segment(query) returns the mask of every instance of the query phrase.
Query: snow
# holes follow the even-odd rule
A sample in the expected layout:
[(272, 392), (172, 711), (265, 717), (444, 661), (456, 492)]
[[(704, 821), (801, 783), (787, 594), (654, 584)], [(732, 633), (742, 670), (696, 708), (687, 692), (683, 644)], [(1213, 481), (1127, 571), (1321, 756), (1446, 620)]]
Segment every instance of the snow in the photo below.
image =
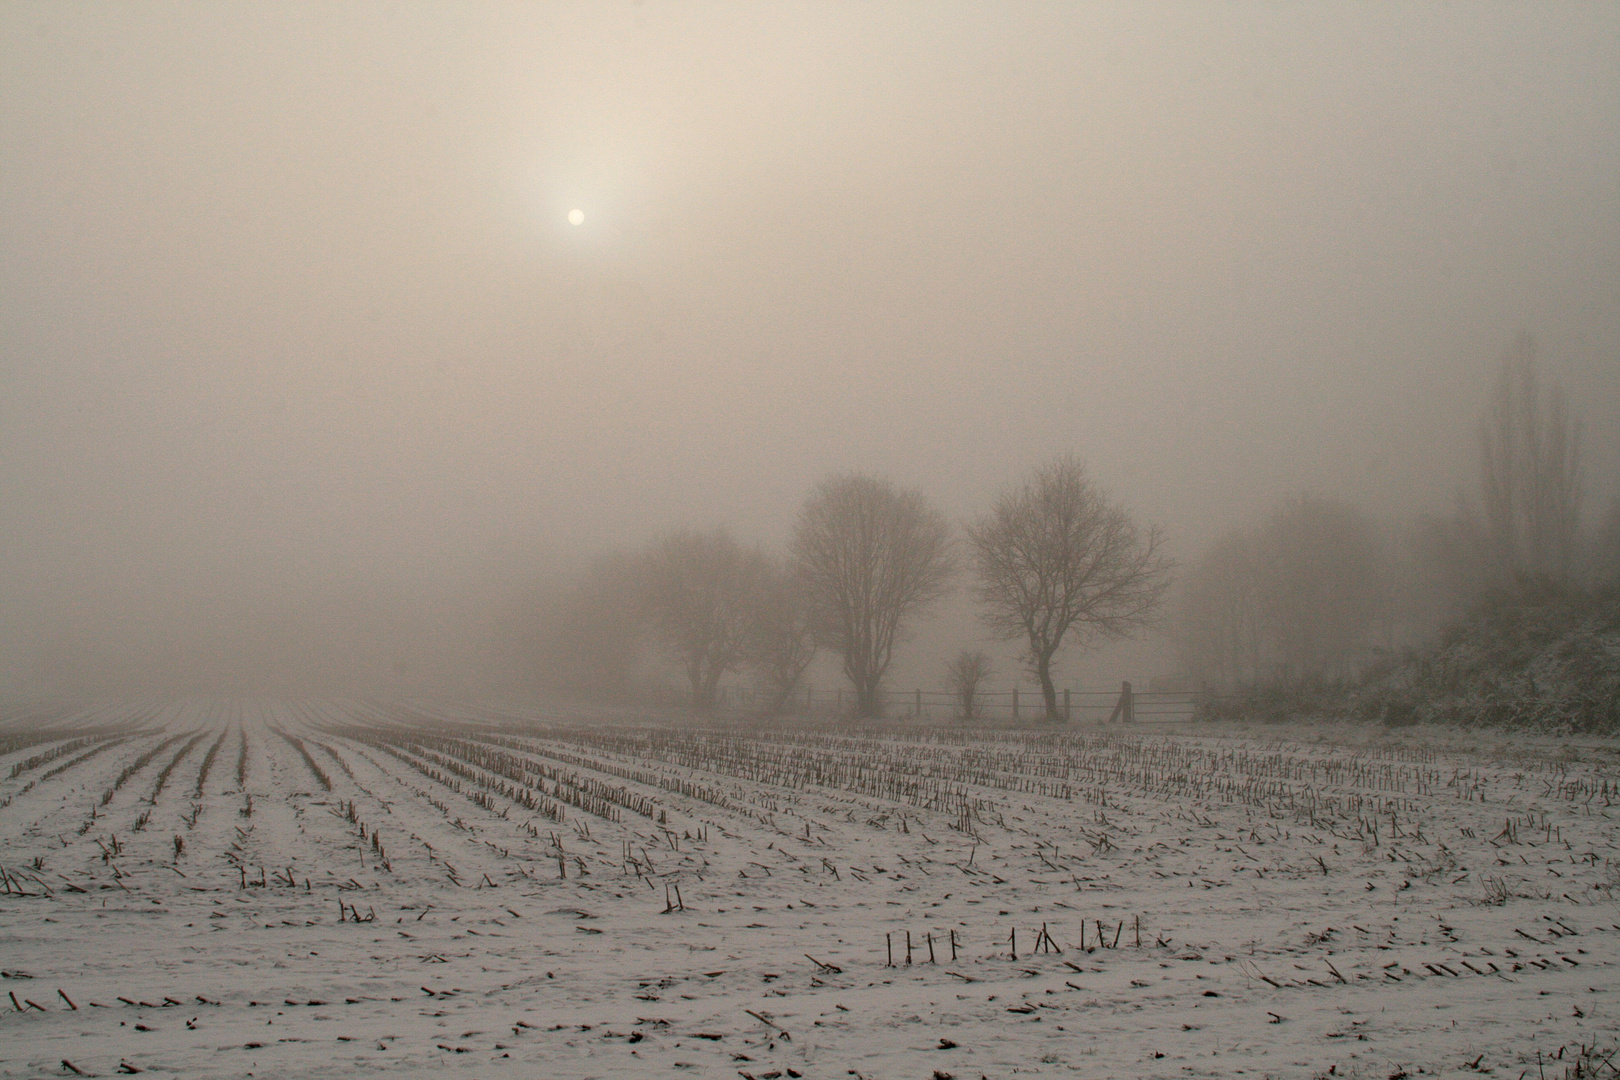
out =
[[(359, 703), (190, 702), (14, 718), (0, 729), (0, 992), (0, 1076), (115, 1075), (121, 1069), (188, 1077), (418, 1075), (462, 1076), (991, 1077), (1022, 1074), (1138, 1077), (1536, 1075), (1556, 1076), (1615, 1049), (1620, 1012), (1616, 748), (1420, 729), (981, 729), (690, 727)], [(172, 740), (101, 803), (119, 775), (166, 740)], [(185, 747), (154, 804), (147, 802), (162, 769)], [(198, 770), (223, 733), (198, 796)]]

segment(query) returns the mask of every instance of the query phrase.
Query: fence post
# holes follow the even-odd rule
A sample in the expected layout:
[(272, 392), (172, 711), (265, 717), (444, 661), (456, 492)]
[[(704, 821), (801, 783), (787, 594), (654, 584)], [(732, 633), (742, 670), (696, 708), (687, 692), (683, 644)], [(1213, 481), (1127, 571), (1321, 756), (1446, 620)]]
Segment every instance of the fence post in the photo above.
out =
[(922, 691), (918, 687), (914, 692), (914, 718), (920, 719), (922, 706)]
[(1015, 722), (1020, 718), (1019, 701), (1019, 693), (1016, 685), (1012, 691), (1012, 718)]
[(836, 694), (836, 712), (841, 715), (842, 713), (842, 687), (839, 687)]
[(1069, 722), (1072, 720), (1071, 703), (1071, 695), (1070, 688), (1065, 687), (1063, 694), (1063, 709), (1065, 722)]
[(1109, 718), (1110, 725), (1116, 721), (1129, 722), (1134, 721), (1134, 705), (1132, 688), (1129, 681), (1123, 681), (1120, 696)]

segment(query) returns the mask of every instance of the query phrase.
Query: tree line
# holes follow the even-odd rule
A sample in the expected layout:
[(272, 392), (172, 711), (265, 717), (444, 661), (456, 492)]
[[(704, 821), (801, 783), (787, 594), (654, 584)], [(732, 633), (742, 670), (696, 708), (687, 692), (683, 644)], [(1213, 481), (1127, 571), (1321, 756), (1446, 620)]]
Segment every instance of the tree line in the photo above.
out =
[(1580, 423), (1561, 390), (1540, 380), (1533, 340), (1521, 334), (1502, 357), (1477, 426), (1477, 493), (1460, 495), (1451, 513), (1423, 517), (1403, 531), (1380, 528), (1365, 512), (1345, 503), (1307, 494), (1289, 497), (1258, 523), (1228, 531), (1182, 571), (1170, 627), (1191, 684), (1219, 688), (1331, 680), (1353, 674), (1376, 651), (1427, 635), (1491, 600), (1508, 613), (1523, 599), (1612, 587), (1620, 581), (1620, 499), (1594, 534), (1582, 540), (1583, 485)]
[[(1560, 391), (1540, 382), (1532, 341), (1521, 336), (1503, 357), (1479, 422), (1477, 495), (1460, 498), (1452, 513), (1423, 518), (1400, 534), (1352, 505), (1311, 493), (1288, 496), (1257, 522), (1227, 531), (1181, 568), (1174, 590), (1164, 530), (1141, 522), (1091, 478), (1080, 458), (1068, 454), (1039, 465), (1001, 491), (983, 514), (955, 525), (921, 493), (859, 471), (827, 476), (804, 498), (782, 555), (744, 544), (725, 529), (673, 531), (635, 551), (606, 554), (577, 575), (553, 609), (542, 650), (554, 690), (601, 699), (628, 698), (640, 655), (653, 650), (681, 671), (697, 711), (715, 710), (725, 680), (748, 675), (762, 688), (771, 713), (787, 707), (818, 654), (837, 658), (861, 718), (881, 714), (884, 683), (904, 632), (966, 576), (982, 622), (996, 637), (1016, 644), (1021, 664), (1039, 685), (1046, 718), (1062, 717), (1053, 669), (1062, 653), (1134, 636), (1163, 623), (1180, 659), (1184, 687), (1204, 691), (1341, 679), (1355, 673), (1380, 651), (1423, 637), (1488, 598), (1620, 584), (1620, 499), (1594, 537), (1582, 540), (1581, 425)], [(963, 650), (943, 674), (969, 717), (992, 666), (983, 651)]]
[[(1052, 672), (1059, 650), (1127, 636), (1152, 625), (1171, 582), (1163, 531), (1139, 523), (1091, 479), (1079, 458), (1070, 454), (1045, 463), (1000, 494), (987, 513), (956, 528), (923, 494), (858, 471), (830, 476), (815, 486), (799, 510), (785, 556), (742, 544), (727, 529), (673, 531), (635, 552), (606, 556), (583, 572), (559, 607), (546, 651), (567, 690), (612, 696), (628, 687), (639, 641), (651, 644), (685, 675), (694, 709), (712, 712), (726, 677), (750, 673), (764, 689), (775, 713), (799, 690), (812, 660), (823, 650), (839, 659), (859, 718), (881, 715), (884, 682), (905, 629), (968, 573), (985, 623), (1003, 639), (1020, 643), (1025, 664), (1040, 684), (1047, 718), (1061, 718)], [(990, 666), (982, 653), (966, 652), (948, 672), (969, 711)]]

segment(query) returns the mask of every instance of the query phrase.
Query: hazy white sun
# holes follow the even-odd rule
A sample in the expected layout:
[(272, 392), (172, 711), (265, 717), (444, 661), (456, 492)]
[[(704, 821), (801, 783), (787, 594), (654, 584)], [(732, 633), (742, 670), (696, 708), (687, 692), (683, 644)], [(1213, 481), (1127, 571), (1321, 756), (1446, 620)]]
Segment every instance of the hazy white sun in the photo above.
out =
[(568, 221), (573, 225), (578, 226), (582, 224), (584, 220), (584, 214), (581, 209), (575, 208), (568, 213)]

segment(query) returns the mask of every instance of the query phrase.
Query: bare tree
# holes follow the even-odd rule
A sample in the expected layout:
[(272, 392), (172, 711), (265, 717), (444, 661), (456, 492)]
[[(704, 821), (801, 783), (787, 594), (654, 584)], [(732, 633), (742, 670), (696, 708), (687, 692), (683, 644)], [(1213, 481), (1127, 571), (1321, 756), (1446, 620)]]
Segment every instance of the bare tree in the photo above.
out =
[(767, 711), (770, 716), (781, 713), (802, 682), (805, 673), (817, 652), (809, 605), (802, 584), (787, 568), (774, 565), (767, 566), (756, 596), (745, 652), (747, 663), (754, 669), (770, 698)]
[(881, 685), (904, 621), (944, 593), (953, 570), (948, 523), (918, 492), (898, 490), (887, 481), (852, 473), (828, 478), (819, 484), (801, 509), (793, 537), (793, 555), (810, 604), (818, 640), (842, 655), (844, 672), (855, 688), (857, 716), (873, 717), (881, 714)]
[(985, 620), (1008, 640), (1024, 640), (1026, 663), (1041, 685), (1047, 719), (1062, 719), (1051, 672), (1053, 659), (1066, 638), (1080, 643), (1125, 637), (1151, 623), (1169, 585), (1171, 565), (1163, 550), (1164, 536), (1157, 527), (1141, 528), (1089, 480), (1079, 459), (1071, 454), (1037, 468), (1023, 484), (1000, 495), (990, 513), (966, 529), (974, 551), (978, 597), (985, 607)]
[(1481, 470), (1485, 519), (1498, 556), (1517, 577), (1567, 583), (1575, 559), (1581, 495), (1580, 423), (1571, 417), (1563, 392), (1555, 386), (1544, 403), (1537, 372), (1534, 341), (1528, 334), (1521, 334), (1503, 357), (1481, 428)]
[(983, 651), (963, 650), (946, 667), (947, 684), (960, 703), (963, 719), (970, 720), (976, 717), (978, 709), (977, 700), (980, 686), (993, 675), (991, 660)]
[(690, 683), (693, 708), (701, 713), (715, 708), (720, 680), (740, 665), (758, 602), (757, 595), (766, 571), (764, 555), (743, 549), (726, 531), (718, 530), (708, 533), (674, 532), (652, 547), (644, 557), (642, 577), (642, 604), (668, 654), (682, 667)]
[[(1368, 519), (1353, 506), (1314, 496), (1289, 497), (1259, 528), (1238, 530), (1222, 536), (1184, 575), (1176, 606), (1176, 639), (1186, 669), (1203, 682), (1219, 686), (1261, 681), (1268, 676), (1316, 677), (1343, 672), (1362, 656), (1375, 623), (1388, 612), (1384, 551)], [(1452, 548), (1454, 541), (1430, 526), (1421, 543)]]

